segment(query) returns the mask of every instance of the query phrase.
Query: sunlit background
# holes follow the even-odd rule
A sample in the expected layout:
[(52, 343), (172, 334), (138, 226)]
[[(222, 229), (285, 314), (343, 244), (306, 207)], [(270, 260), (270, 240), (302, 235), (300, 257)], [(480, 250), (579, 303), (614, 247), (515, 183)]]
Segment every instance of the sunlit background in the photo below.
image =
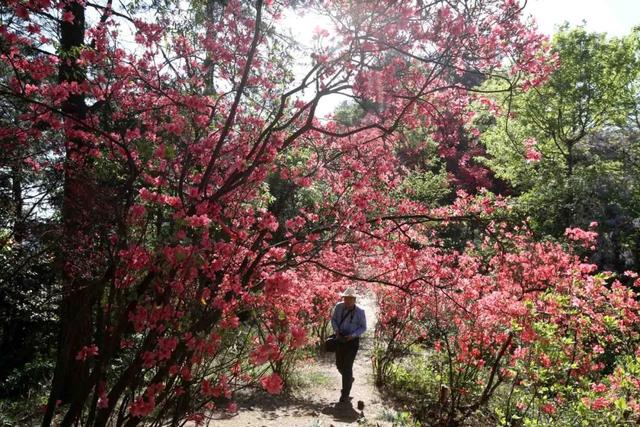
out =
[[(612, 36), (621, 36), (630, 32), (633, 27), (640, 25), (640, 0), (529, 0), (525, 7), (525, 13), (533, 17), (537, 23), (539, 30), (546, 34), (550, 35), (559, 27), (565, 23), (572, 25), (585, 25), (586, 29), (590, 31), (605, 32)], [(293, 37), (302, 45), (310, 48), (314, 42), (313, 36), (316, 28), (324, 28), (330, 31), (331, 27), (331, 22), (328, 18), (311, 12), (303, 15), (291, 12), (285, 16), (285, 24), (289, 27)], [(323, 98), (318, 107), (316, 114), (319, 119), (331, 113), (340, 103), (348, 100), (346, 96), (336, 95), (331, 95)], [(302, 53), (298, 59), (298, 72), (302, 74), (308, 70), (309, 56)]]

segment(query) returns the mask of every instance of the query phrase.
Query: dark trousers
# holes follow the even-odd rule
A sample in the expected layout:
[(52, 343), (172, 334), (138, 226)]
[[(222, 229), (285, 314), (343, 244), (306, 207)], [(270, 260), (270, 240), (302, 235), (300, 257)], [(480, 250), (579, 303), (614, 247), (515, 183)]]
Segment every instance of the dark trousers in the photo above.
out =
[(350, 341), (342, 343), (339, 342), (336, 351), (336, 366), (342, 377), (342, 385), (341, 396), (345, 398), (349, 396), (353, 380), (353, 366), (356, 355), (359, 348), (359, 338), (356, 338)]

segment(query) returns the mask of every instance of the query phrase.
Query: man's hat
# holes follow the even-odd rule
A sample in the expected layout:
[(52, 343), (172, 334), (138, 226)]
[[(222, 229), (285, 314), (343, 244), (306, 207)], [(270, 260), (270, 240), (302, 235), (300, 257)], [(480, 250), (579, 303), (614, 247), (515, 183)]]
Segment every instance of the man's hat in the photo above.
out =
[(343, 297), (350, 297), (357, 298), (358, 296), (355, 289), (350, 287), (351, 288), (347, 288), (341, 295)]

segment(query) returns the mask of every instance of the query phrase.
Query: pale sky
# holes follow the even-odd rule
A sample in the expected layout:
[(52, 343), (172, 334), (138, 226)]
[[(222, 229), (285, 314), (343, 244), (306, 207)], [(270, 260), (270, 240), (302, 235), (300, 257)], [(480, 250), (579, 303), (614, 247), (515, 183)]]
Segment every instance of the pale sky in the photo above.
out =
[(587, 30), (601, 32), (606, 32), (614, 36), (621, 36), (629, 33), (634, 26), (640, 26), (640, 0), (529, 0), (525, 10), (535, 18), (541, 31), (547, 34), (553, 33), (556, 27), (567, 21), (573, 25), (578, 25), (585, 21)]

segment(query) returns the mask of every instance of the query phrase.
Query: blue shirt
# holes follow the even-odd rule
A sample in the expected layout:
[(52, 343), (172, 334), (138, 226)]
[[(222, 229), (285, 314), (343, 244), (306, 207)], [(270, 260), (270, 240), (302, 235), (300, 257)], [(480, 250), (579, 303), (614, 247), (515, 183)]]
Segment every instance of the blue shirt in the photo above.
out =
[(334, 332), (339, 332), (341, 335), (346, 336), (351, 335), (355, 337), (360, 337), (366, 330), (366, 320), (365, 311), (356, 305), (353, 310), (353, 313), (348, 313), (340, 325), (340, 323), (344, 314), (348, 310), (343, 302), (339, 302), (334, 308), (331, 321)]

